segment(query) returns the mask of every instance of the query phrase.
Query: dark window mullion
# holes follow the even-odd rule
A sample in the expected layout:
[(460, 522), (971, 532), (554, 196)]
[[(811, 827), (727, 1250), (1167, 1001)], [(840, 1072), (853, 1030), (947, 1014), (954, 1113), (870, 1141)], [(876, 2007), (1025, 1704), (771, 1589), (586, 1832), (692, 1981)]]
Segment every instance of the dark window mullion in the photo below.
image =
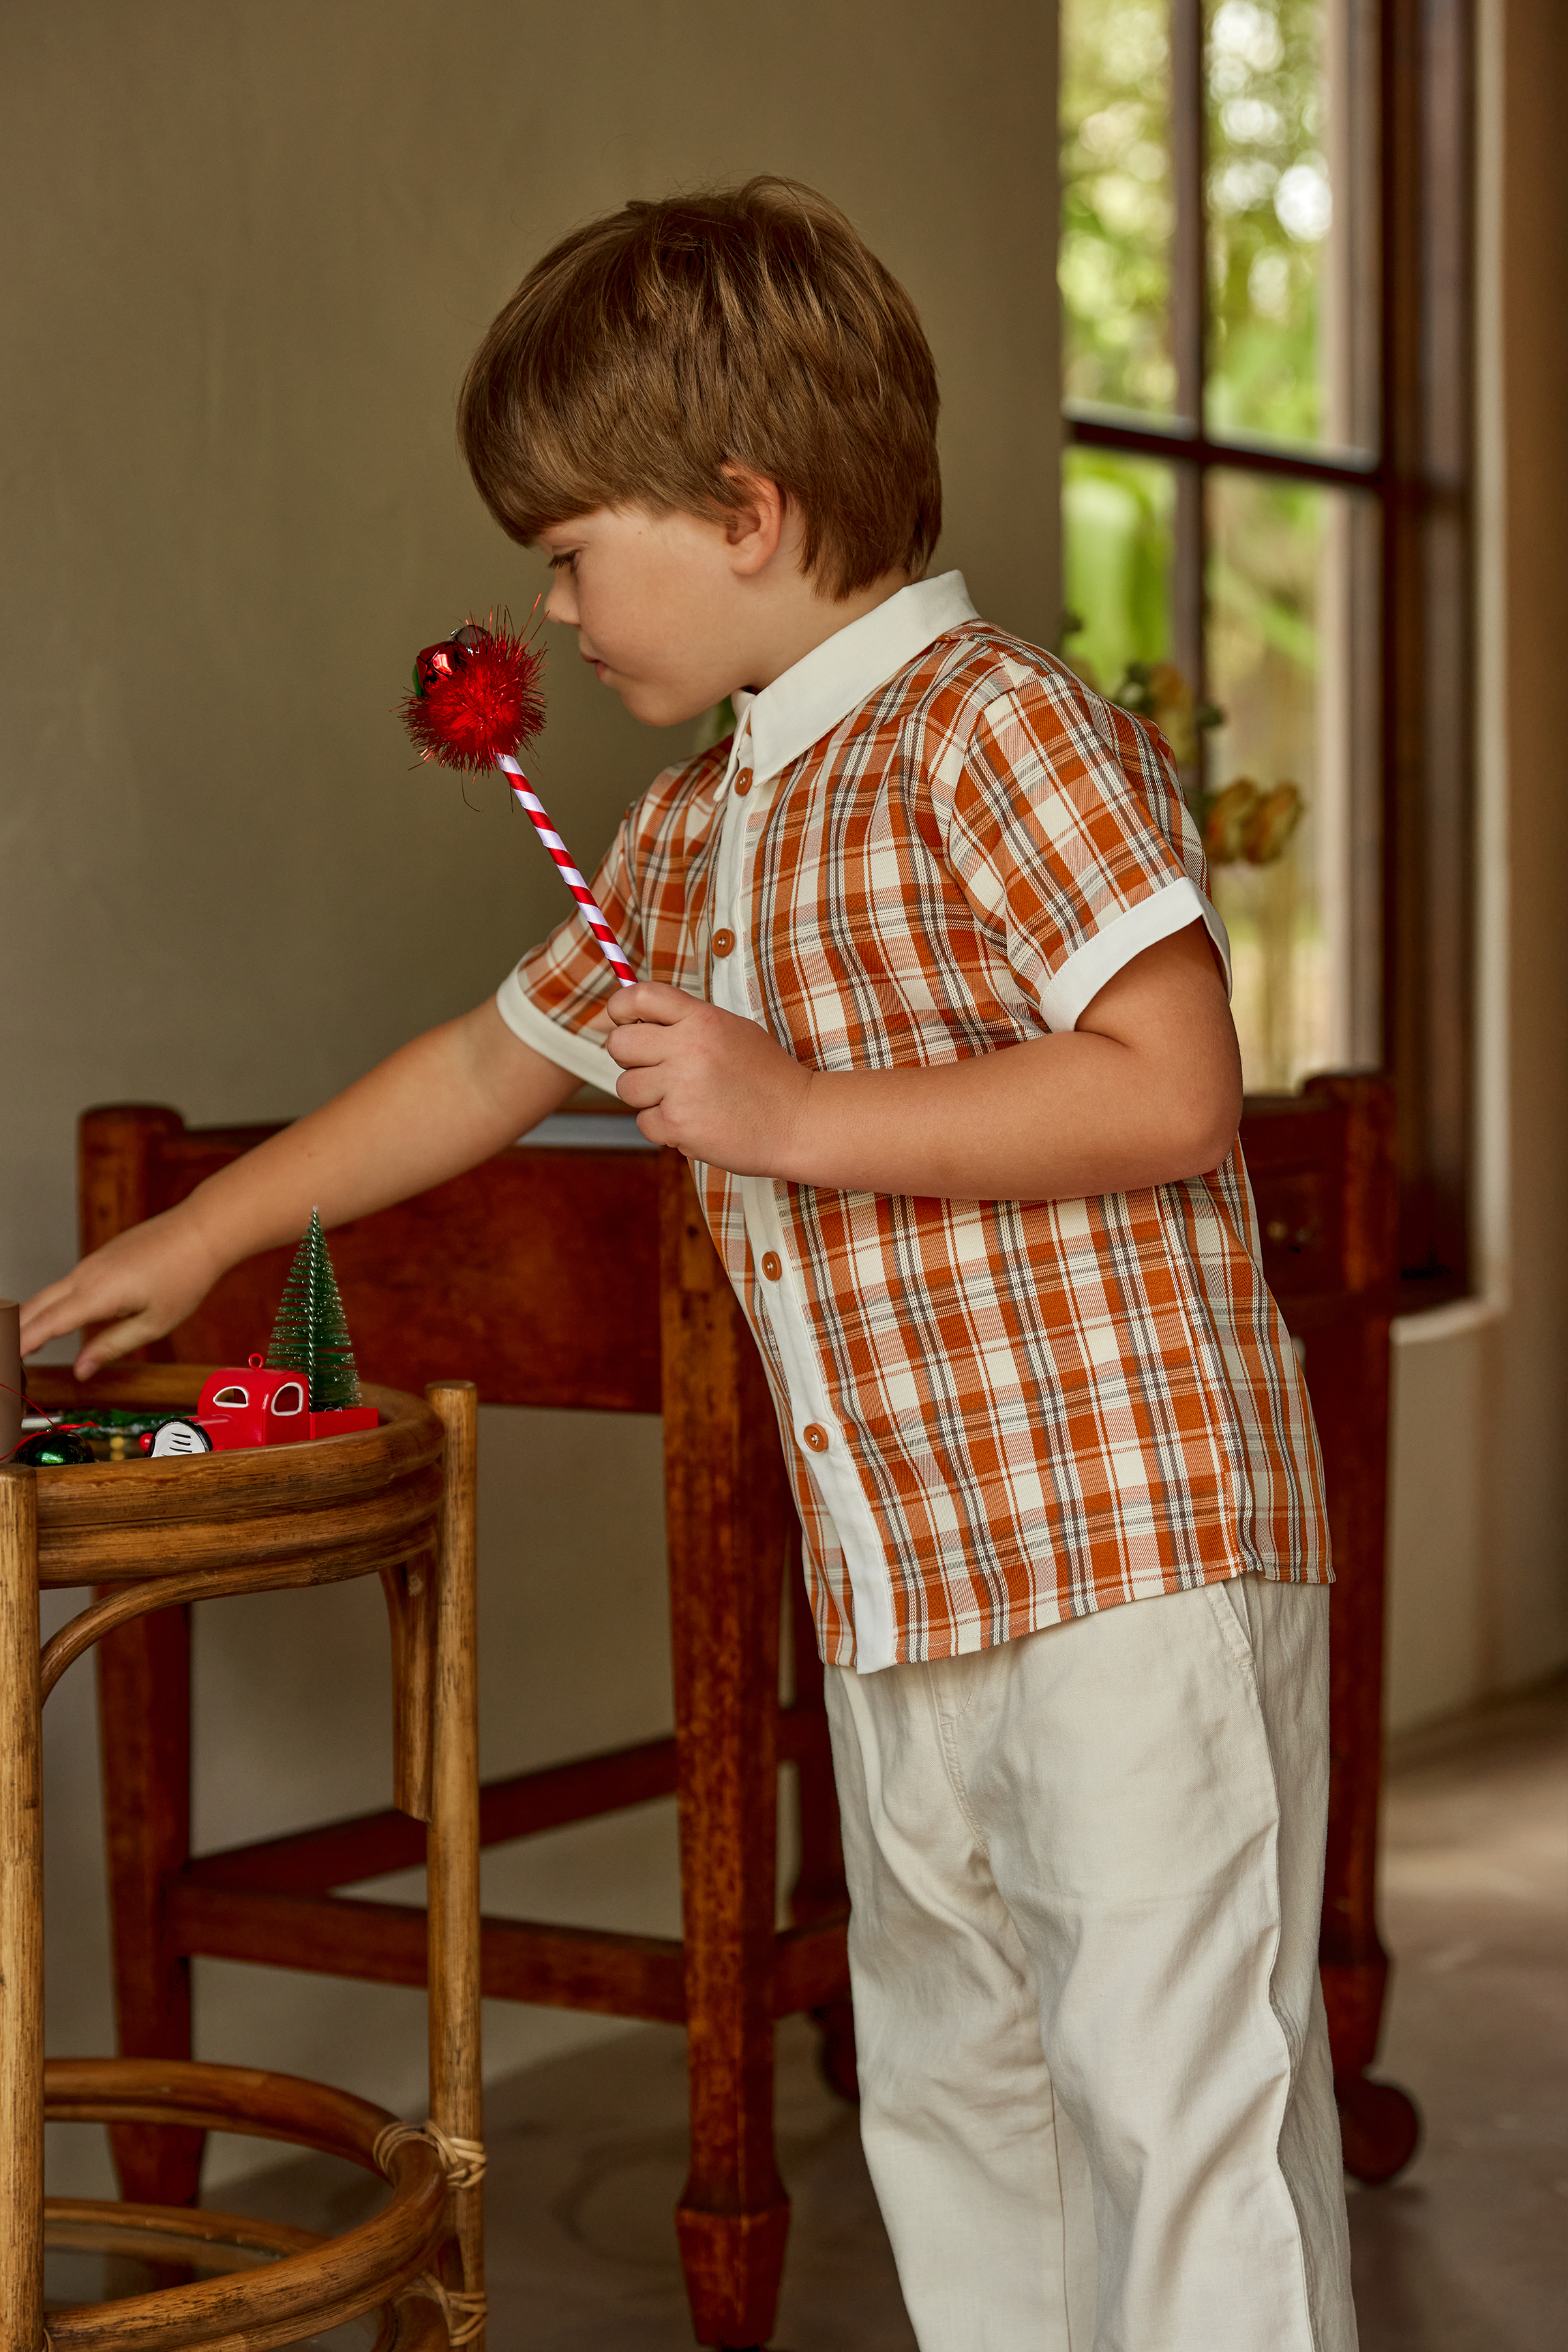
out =
[(1172, 271), (1172, 340), (1177, 383), (1177, 415), (1200, 433), (1203, 429), (1206, 331), (1206, 278), (1204, 204), (1204, 154), (1203, 0), (1170, 0), (1173, 165), (1175, 214)]
[(1159, 425), (1129, 425), (1121, 420), (1068, 411), (1067, 417), (1067, 438), (1089, 446), (1112, 447), (1164, 461), (1187, 462), (1297, 478), (1324, 488), (1377, 491), (1382, 485), (1382, 468), (1375, 460), (1343, 462), (1289, 446), (1272, 446), (1263, 442), (1234, 441)]
[[(1205, 158), (1204, 0), (1172, 0), (1170, 24), (1172, 68), (1173, 170), (1176, 215), (1173, 249), (1172, 334), (1176, 370), (1178, 413), (1196, 436), (1204, 431), (1206, 358), (1206, 236), (1204, 196)], [(1173, 602), (1173, 656), (1201, 698), (1206, 698), (1205, 593), (1206, 551), (1203, 466), (1178, 457), (1175, 467), (1175, 506)]]

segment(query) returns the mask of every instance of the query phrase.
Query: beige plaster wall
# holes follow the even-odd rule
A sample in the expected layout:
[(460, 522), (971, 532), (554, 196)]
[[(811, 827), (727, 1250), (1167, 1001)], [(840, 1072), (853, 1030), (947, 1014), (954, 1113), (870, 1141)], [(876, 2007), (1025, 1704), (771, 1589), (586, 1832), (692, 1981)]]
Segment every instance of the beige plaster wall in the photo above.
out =
[[(0, 15), (0, 176), (7, 228), (0, 391), (5, 511), (0, 635), (9, 656), (0, 751), (0, 1292), (27, 1292), (71, 1256), (73, 1120), (93, 1100), (167, 1099), (197, 1121), (290, 1116), (321, 1099), (405, 1035), (479, 999), (558, 910), (555, 879), (497, 799), (414, 772), (391, 711), (415, 647), (492, 599), (526, 611), (542, 572), (488, 523), (452, 452), (451, 396), (472, 343), (526, 265), (567, 226), (632, 195), (766, 169), (805, 176), (842, 202), (921, 304), (942, 373), (949, 524), (938, 564), (961, 565), (991, 617), (1044, 640), (1057, 625), (1052, 9), (979, 0), (963, 22), (931, 0), (733, 6), (709, 0), (21, 0)], [(486, 1767), (495, 1771), (657, 1727), (667, 1718), (655, 1425), (490, 1413), (485, 1433)], [(358, 1590), (209, 1611), (198, 1633), (198, 1836), (208, 1843), (383, 1801), (387, 1781), (383, 1635), (371, 1596)], [(402, 1993), (203, 1963), (197, 1994), (203, 2053), (322, 2072), (396, 2105), (420, 2101), (420, 2003)], [(50, 2041), (82, 2050), (109, 2044), (89, 1674), (77, 1672), (49, 1710)], [(490, 1902), (637, 1925), (673, 1921), (670, 1825), (637, 1818), (497, 1861)], [(536, 772), (571, 842), (590, 864), (622, 806), (667, 754), (579, 669), (563, 645)], [(491, 2063), (507, 2068), (599, 2024), (506, 2008), (488, 2018)], [(101, 2157), (83, 2138), (54, 2154), (59, 2187), (102, 2181)], [(220, 2149), (214, 2177), (249, 2159)]]
[(1479, 933), (1477, 1251), (1482, 1294), (1473, 1305), (1408, 1320), (1397, 1334), (1391, 1599), (1390, 1720), (1403, 1726), (1546, 1675), (1568, 1658), (1568, 929), (1562, 916), (1568, 841), (1561, 684), (1568, 624), (1568, 468), (1562, 431), (1562, 386), (1568, 378), (1568, 180), (1563, 166), (1560, 95), (1568, 80), (1568, 16), (1556, 0), (1483, 0), (1479, 14), (1480, 215), (1479, 230), (1481, 739), (1475, 865)]

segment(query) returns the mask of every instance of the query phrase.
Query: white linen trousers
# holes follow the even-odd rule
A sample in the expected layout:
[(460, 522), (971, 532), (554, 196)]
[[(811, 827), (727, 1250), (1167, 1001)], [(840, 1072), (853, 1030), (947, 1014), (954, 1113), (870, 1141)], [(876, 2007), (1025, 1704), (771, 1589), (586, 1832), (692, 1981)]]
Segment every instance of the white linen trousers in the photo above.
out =
[(1328, 1776), (1328, 1589), (1247, 1578), (1132, 1603), (946, 1661), (826, 1677), (852, 1908), (849, 1944), (866, 2152), (921, 2352), (1355, 2352), (1341, 2149), (1317, 1961)]

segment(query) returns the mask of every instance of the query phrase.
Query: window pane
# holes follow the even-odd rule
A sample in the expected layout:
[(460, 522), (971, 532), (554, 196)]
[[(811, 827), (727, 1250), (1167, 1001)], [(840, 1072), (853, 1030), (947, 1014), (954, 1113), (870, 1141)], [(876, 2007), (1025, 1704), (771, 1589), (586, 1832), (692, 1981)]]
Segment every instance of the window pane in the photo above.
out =
[(1167, 415), (1175, 408), (1176, 383), (1170, 333), (1170, 278), (1174, 220), (1171, 152), (1169, 0), (1063, 0), (1061, 116), (1062, 219), (1058, 267), (1064, 308), (1066, 395), (1071, 400)]
[(1171, 466), (1083, 446), (1069, 446), (1063, 455), (1064, 584), (1070, 617), (1080, 625), (1068, 633), (1064, 649), (1075, 667), (1103, 692), (1115, 692), (1131, 663), (1169, 659), (1172, 649), (1172, 575), (1175, 471)]
[(1234, 1004), (1248, 1090), (1291, 1089), (1310, 1073), (1376, 1060), (1377, 871), (1373, 665), (1378, 638), (1372, 593), (1374, 509), (1362, 497), (1231, 471), (1214, 471), (1207, 479), (1209, 689), (1226, 715), (1209, 742), (1205, 810), (1214, 898), (1231, 934), (1235, 964)]
[(1205, 186), (1209, 330), (1205, 417), (1210, 432), (1261, 435), (1300, 444), (1370, 446), (1373, 430), (1369, 324), (1373, 299), (1363, 155), (1370, 125), (1371, 30), (1375, 11), (1340, 0), (1205, 0)]

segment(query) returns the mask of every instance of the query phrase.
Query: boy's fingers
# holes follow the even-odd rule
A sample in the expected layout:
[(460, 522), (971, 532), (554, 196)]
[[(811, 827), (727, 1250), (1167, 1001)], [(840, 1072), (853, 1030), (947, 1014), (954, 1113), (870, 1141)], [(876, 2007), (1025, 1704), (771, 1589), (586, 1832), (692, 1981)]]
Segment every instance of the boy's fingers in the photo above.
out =
[(24, 1305), (20, 1318), (20, 1351), (24, 1357), (69, 1326), (59, 1321), (53, 1312), (45, 1292)]
[(638, 1024), (613, 1031), (606, 1045), (612, 1058), (623, 1068), (651, 1066), (667, 1057), (669, 1049), (666, 1028), (649, 1024)]
[(73, 1369), (78, 1380), (87, 1380), (95, 1371), (116, 1360), (156, 1335), (153, 1318), (149, 1314), (142, 1314), (96, 1331), (91, 1339), (79, 1352)]
[(618, 990), (610, 1001), (609, 1009), (613, 1029), (640, 1022), (664, 1024), (679, 1021), (700, 1006), (702, 1001), (665, 983), (637, 982), (631, 988)]
[[(80, 1279), (75, 1274), (40, 1292), (26, 1305), (21, 1320), (21, 1352), (25, 1358), (54, 1339), (96, 1322), (106, 1327), (82, 1352), (79, 1364), (89, 1356), (95, 1364), (110, 1360), (149, 1338), (159, 1336), (153, 1328), (153, 1317), (150, 1302), (132, 1286)], [(120, 1332), (134, 1334), (121, 1339)]]
[(25, 1305), (20, 1319), (20, 1352), (25, 1359), (53, 1339), (81, 1327), (86, 1318), (80, 1300), (74, 1296), (69, 1283), (61, 1283), (41, 1293)]
[(639, 1111), (647, 1110), (663, 1099), (664, 1085), (662, 1078), (647, 1071), (629, 1071), (616, 1083), (617, 1097), (628, 1107)]

